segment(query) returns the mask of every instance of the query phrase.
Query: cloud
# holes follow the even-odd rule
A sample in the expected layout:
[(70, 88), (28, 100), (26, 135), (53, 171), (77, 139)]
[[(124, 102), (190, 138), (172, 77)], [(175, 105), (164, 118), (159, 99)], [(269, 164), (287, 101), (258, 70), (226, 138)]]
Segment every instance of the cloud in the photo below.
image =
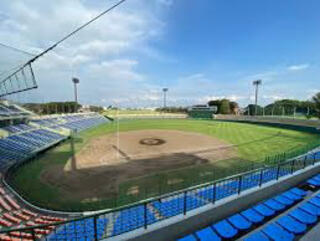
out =
[(281, 100), (283, 99), (285, 99), (289, 98), (282, 95), (263, 95), (262, 98), (266, 100), (274, 102), (272, 101), (276, 101)]
[[(147, 81), (147, 77), (139, 67), (140, 60), (145, 57), (165, 60), (165, 57), (149, 43), (154, 41), (161, 37), (165, 25), (162, 18), (163, 11), (171, 5), (171, 1), (157, 0), (155, 4), (147, 0), (132, 0), (125, 3), (69, 39), (33, 64), (39, 85), (39, 89), (30, 100), (35, 101), (67, 100), (72, 98), (72, 87), (70, 79), (75, 75), (80, 78), (79, 93), (80, 102), (84, 104), (88, 103), (95, 104), (107, 103), (117, 99), (128, 105), (134, 100), (145, 104), (149, 101), (157, 101), (158, 97), (150, 91), (159, 87)], [(77, 27), (116, 2), (112, 0), (104, 3), (93, 1), (71, 0), (59, 0), (53, 1), (31, 0), (27, 3), (23, 0), (10, 1), (6, 0), (0, 2), (0, 42), (9, 43), (14, 46), (37, 53), (42, 51)], [(6, 53), (0, 47), (0, 55), (5, 56), (14, 56), (10, 59), (6, 58), (4, 66), (0, 59), (1, 68), (9, 69), (19, 63), (25, 62), (28, 58), (24, 56), (16, 56)]]
[(303, 64), (299, 65), (292, 65), (287, 68), (289, 71), (296, 71), (308, 69), (310, 66), (309, 64)]

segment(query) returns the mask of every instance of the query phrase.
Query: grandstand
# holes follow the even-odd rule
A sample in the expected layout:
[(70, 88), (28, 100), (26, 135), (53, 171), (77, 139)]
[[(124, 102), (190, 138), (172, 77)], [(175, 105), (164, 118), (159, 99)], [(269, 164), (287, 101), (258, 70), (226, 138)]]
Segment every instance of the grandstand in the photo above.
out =
[[(204, 184), (111, 210), (99, 212), (96, 214), (55, 212), (38, 208), (30, 204), (22, 198), (3, 180), (0, 190), (1, 225), (0, 240), (39, 240), (45, 238), (52, 241), (69, 240), (99, 240), (103, 239), (126, 240), (148, 240), (156, 234), (160, 237), (151, 240), (177, 240), (181, 241), (196, 240), (292, 240), (296, 238), (304, 238), (311, 234), (312, 227), (316, 226), (320, 215), (320, 176), (317, 174), (320, 168), (320, 152), (316, 150), (274, 166), (270, 166), (209, 183)], [(1, 154), (1, 168), (4, 178), (9, 167), (30, 159), (30, 158), (70, 137), (71, 134), (110, 121), (95, 113), (80, 113), (60, 115), (37, 116), (16, 105), (3, 103), (4, 109), (12, 110), (12, 119), (7, 118), (11, 116), (6, 114), (1, 130), (0, 148)], [(273, 187), (285, 182), (284, 190)], [(227, 208), (242, 200), (241, 204), (233, 208)], [(255, 195), (255, 200), (247, 196)], [(279, 235), (283, 239), (276, 239)]]
[[(0, 121), (1, 125), (0, 132), (1, 136), (0, 141), (0, 170), (3, 177), (9, 167), (27, 160), (35, 156), (39, 153), (53, 146), (70, 137), (71, 133), (83, 130), (109, 121), (98, 114), (92, 113), (71, 114), (56, 116), (38, 116), (18, 105), (3, 100), (0, 104)], [(50, 214), (26, 204), (22, 199), (17, 199), (14, 192), (9, 188), (1, 185), (0, 190), (0, 208), (1, 212), (0, 223), (2, 229), (18, 227), (25, 228), (40, 225), (47, 225), (47, 227), (34, 229), (32, 233), (28, 232), (19, 231), (8, 234), (0, 234), (0, 240), (24, 240), (39, 239), (45, 235), (50, 234), (56, 227), (50, 224), (58, 222), (65, 221), (69, 215)]]
[[(0, 241), (96, 241), (100, 240), (163, 241), (224, 241), (228, 240), (249, 241), (306, 241), (319, 240), (320, 220), (320, 122), (316, 120), (300, 120), (252, 116), (216, 115), (218, 106), (196, 105), (189, 108), (187, 113), (168, 113), (145, 110), (120, 110), (114, 104), (121, 106), (121, 98), (135, 106), (141, 100), (157, 106), (157, 92), (153, 90), (148, 93), (147, 88), (157, 88), (162, 77), (159, 72), (150, 86), (145, 77), (152, 78), (153, 69), (149, 68), (150, 75), (143, 73), (141, 67), (154, 58), (168, 66), (177, 62), (174, 55), (171, 61), (162, 61), (147, 43), (149, 37), (162, 38), (160, 34), (167, 23), (155, 15), (159, 10), (149, 13), (141, 11), (136, 16), (133, 2), (129, 10), (115, 14), (105, 26), (96, 24), (95, 29), (103, 29), (102, 33), (93, 31), (85, 38), (91, 42), (83, 42), (78, 39), (65, 45), (61, 44), (101, 17), (126, 1), (118, 0), (106, 10), (94, 17), (98, 10), (90, 7), (91, 13), (80, 8), (81, 17), (72, 12), (72, 4), (62, 6), (71, 21), (83, 23), (57, 41), (51, 39), (46, 49), (46, 37), (58, 38), (52, 26), (62, 27), (55, 23), (50, 12), (63, 16), (64, 12), (51, 8), (45, 12), (49, 31), (45, 31), (39, 44), (28, 43), (31, 51), (42, 51), (34, 54), (1, 44), (0, 48), (6, 48), (26, 56), (5, 67), (0, 82), (0, 232)], [(37, 72), (53, 68), (41, 76), (51, 80), (61, 80), (62, 88), (66, 88), (64, 77), (79, 81), (68, 73), (91, 81), (84, 84), (87, 89), (99, 93), (100, 103), (114, 102), (106, 113), (110, 118), (94, 112), (82, 113), (49, 114), (57, 111), (38, 112), (49, 115), (38, 115), (17, 104), (4, 99), (11, 95), (23, 93), (21, 102), (27, 102), (27, 98), (23, 99), (25, 92), (39, 87), (32, 66), (50, 52), (52, 65), (38, 66)], [(178, 86), (184, 85), (189, 89), (198, 87), (199, 95), (192, 96), (193, 101), (200, 99), (201, 95), (223, 94), (219, 84), (207, 84), (211, 78), (204, 68), (203, 73), (187, 76), (178, 80)], [(16, 29), (20, 28), (31, 35), (34, 31), (26, 24), (20, 26), (18, 21), (9, 21), (11, 12), (6, 9), (0, 16)], [(118, 81), (117, 74), (121, 77), (121, 84), (136, 81), (129, 85), (130, 94), (119, 95), (114, 83)], [(186, 60), (179, 70), (179, 74), (191, 74), (196, 68), (187, 69), (189, 62), (182, 54), (177, 60)], [(284, 66), (286, 70), (278, 73), (307, 69), (309, 64)], [(190, 90), (176, 97), (176, 104), (182, 99), (189, 104), (190, 93), (196, 93)], [(144, 5), (172, 5), (171, 1), (161, 1), (151, 4), (146, 1), (136, 6), (142, 9)], [(32, 2), (31, 20), (43, 20)], [(213, 79), (218, 81), (217, 60), (213, 60), (209, 70), (216, 75)], [(129, 131), (144, 137), (120, 139), (122, 134)], [(201, 8), (190, 7), (195, 15), (185, 14), (185, 19), (195, 20), (196, 14)], [(203, 21), (191, 26), (192, 30), (202, 29), (207, 31)], [(72, 111), (78, 111), (77, 84), (75, 94)], [(28, 5), (19, 4), (11, 8), (20, 8), (27, 17)], [(234, 29), (219, 27), (221, 34), (235, 33)], [(234, 78), (248, 72), (253, 66), (247, 70), (228, 74)], [(203, 41), (197, 41), (196, 46), (204, 46), (209, 54), (213, 53)], [(85, 101), (92, 104), (99, 100), (93, 92), (94, 101), (87, 95)], [(57, 68), (63, 67), (63, 75), (51, 75)], [(55, 206), (65, 196), (70, 195), (75, 188), (78, 194), (65, 199)], [(65, 22), (65, 27), (72, 27), (68, 19), (62, 19), (58, 23)], [(56, 99), (49, 95), (44, 99), (41, 95), (36, 98), (48, 101)], [(93, 54), (99, 52), (99, 62), (93, 61)], [(129, 50), (131, 58), (126, 58), (123, 49)], [(230, 23), (235, 20), (221, 13), (226, 20)], [(19, 35), (4, 35), (9, 41)], [(11, 54), (3, 52), (3, 63)], [(74, 208), (58, 209), (66, 203)], [(168, 88), (164, 88), (164, 108)], [(55, 160), (47, 158), (47, 153), (55, 155)], [(31, 198), (30, 192), (39, 197), (38, 201)], [(141, 29), (135, 25), (144, 25), (151, 30)], [(228, 54), (229, 65), (236, 67)], [(108, 87), (99, 84), (109, 79)], [(85, 184), (93, 193), (85, 193)], [(237, 122), (234, 128), (227, 127), (232, 122)], [(106, 71), (97, 72), (90, 70), (102, 68)], [(170, 77), (175, 72), (163, 71)], [(145, 54), (149, 55), (146, 60), (139, 57)], [(238, 84), (226, 86), (233, 90)], [(230, 12), (239, 19), (236, 13), (239, 9)], [(249, 46), (260, 46), (248, 44), (247, 36), (244, 42)], [(197, 55), (193, 55), (193, 62), (197, 62)], [(242, 31), (240, 21), (236, 27)], [(132, 50), (142, 48), (137, 54)], [(55, 68), (55, 58), (60, 62)], [(20, 178), (17, 182), (13, 182), (15, 176)], [(32, 172), (43, 167), (44, 171)], [(276, 29), (264, 25), (264, 29)], [(164, 44), (151, 43), (156, 47)], [(159, 24), (152, 28), (153, 21)], [(197, 51), (201, 56), (206, 51)], [(238, 136), (235, 131), (242, 128)], [(205, 23), (212, 25), (209, 18)], [(72, 186), (73, 180), (80, 181)], [(117, 39), (111, 39), (114, 32)], [(90, 36), (97, 36), (92, 42)], [(53, 52), (60, 45), (60, 51)], [(237, 53), (228, 47), (230, 53)], [(62, 29), (65, 34), (69, 29)], [(218, 57), (225, 56), (218, 52)], [(79, 4), (85, 1), (75, 1)], [(39, 35), (31, 37), (37, 39)]]
[(68, 138), (72, 131), (75, 132), (79, 131), (107, 122), (107, 119), (99, 115), (93, 113), (79, 114), (72, 114), (54, 117), (38, 117), (31, 113), (16, 105), (8, 105), (8, 102), (0, 105), (4, 118), (1, 117), (2, 128), (0, 128), (0, 132), (3, 138), (0, 139), (0, 151), (1, 155), (0, 160), (0, 167), (2, 171), (7, 167), (20, 161), (28, 159), (40, 152), (51, 147)]

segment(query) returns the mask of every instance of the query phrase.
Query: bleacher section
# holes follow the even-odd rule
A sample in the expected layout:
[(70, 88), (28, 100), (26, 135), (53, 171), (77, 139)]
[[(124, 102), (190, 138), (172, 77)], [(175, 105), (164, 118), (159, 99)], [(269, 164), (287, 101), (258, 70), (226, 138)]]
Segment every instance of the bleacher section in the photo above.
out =
[[(307, 166), (313, 165), (320, 160), (320, 152), (318, 152), (275, 167), (271, 167), (229, 178), (203, 187), (199, 187), (158, 199), (147, 201), (143, 204), (135, 205), (114, 211), (109, 211), (54, 227), (53, 223), (54, 217), (46, 218), (41, 214), (33, 215), (20, 207), (9, 192), (0, 188), (0, 209), (5, 211), (0, 214), (0, 224), (3, 228), (8, 227), (24, 227), (30, 225), (43, 224), (47, 226), (34, 228), (36, 235), (47, 234), (46, 238), (52, 241), (73, 240), (92, 240), (96, 237), (100, 239), (121, 235), (140, 228), (146, 228), (151, 225), (178, 215), (182, 215), (207, 205), (211, 205), (217, 201), (233, 195), (237, 195), (242, 191), (260, 186), (271, 181), (277, 181), (281, 176), (293, 175), (294, 171), (302, 169)], [(318, 222), (318, 216), (320, 216), (320, 194), (312, 196), (315, 191), (320, 190), (320, 174), (303, 183), (303, 189), (296, 187), (256, 204), (245, 210), (232, 214), (224, 219), (214, 223), (209, 226), (184, 237), (178, 240), (233, 240), (237, 239), (244, 240), (291, 240), (295, 237), (305, 233)], [(23, 235), (28, 239), (32, 230), (25, 231), (9, 232), (0, 236), (0, 240), (8, 240)]]
[[(72, 222), (60, 228), (53, 234), (49, 236), (48, 240), (51, 241), (55, 241), (76, 240), (95, 240), (95, 231), (94, 220), (95, 219), (92, 218), (88, 219), (77, 221)], [(96, 220), (97, 230), (97, 238), (98, 240), (102, 239), (105, 233), (105, 229), (108, 223), (108, 220), (104, 218), (101, 218)]]
[(2, 129), (7, 131), (9, 135), (6, 137), (0, 139), (0, 169), (2, 170), (6, 167), (13, 163), (24, 160), (30, 157), (36, 153), (53, 145), (66, 138), (67, 137), (56, 132), (52, 131), (48, 129), (36, 128), (26, 124), (19, 124), (5, 127)]
[(44, 228), (39, 228), (35, 229), (33, 234), (29, 232), (25, 231), (13, 232), (6, 234), (0, 234), (0, 240), (2, 241), (33, 240), (33, 235), (38, 239), (39, 239), (52, 232), (55, 228), (54, 223), (67, 220), (65, 218), (49, 215), (45, 215), (33, 210), (20, 206), (10, 191), (4, 187), (0, 186), (0, 223), (1, 229), (9, 228), (14, 227), (19, 227), (21, 228), (44, 224), (51, 225)]
[[(54, 116), (38, 117), (30, 116), (32, 114), (17, 106), (5, 102), (0, 104), (0, 119), (4, 119), (3, 126), (5, 127), (0, 128), (2, 137), (0, 140), (0, 171), (5, 172), (10, 165), (21, 162), (61, 141), (70, 135), (70, 130), (77, 131), (81, 131), (109, 121), (96, 113), (76, 114)], [(26, 228), (34, 226), (45, 225), (45, 227), (32, 229), (32, 232), (26, 230), (9, 232), (5, 234), (0, 234), (0, 241), (5, 241), (32, 240), (44, 238), (45, 236), (51, 240), (82, 240), (93, 240), (96, 232), (100, 239), (105, 232), (105, 228), (107, 224), (107, 219), (99, 219), (94, 222), (94, 219), (88, 219), (83, 221), (73, 222), (57, 230), (53, 223), (65, 221), (68, 214), (64, 217), (53, 215), (47, 215), (34, 210), (30, 210), (23, 202), (21, 205), (15, 199), (13, 194), (6, 188), (0, 185), (0, 231), (9, 228)], [(84, 233), (85, 236), (77, 235), (77, 233)]]
[[(257, 240), (292, 240), (306, 233), (312, 227), (320, 221), (320, 194), (314, 192), (320, 189), (320, 174), (299, 185), (302, 187), (295, 187), (256, 204), (249, 208), (238, 213), (234, 213), (224, 219), (214, 223), (177, 240), (181, 241), (226, 240), (244, 240), (248, 241)], [(220, 184), (222, 185), (216, 185), (216, 189), (206, 188), (201, 188), (187, 194), (181, 194), (143, 204), (104, 214), (100, 214), (58, 226), (55, 230), (46, 237), (51, 241), (74, 240), (94, 240), (96, 234), (99, 240), (116, 236), (153, 224), (160, 221), (183, 213), (187, 210), (194, 210), (201, 206), (211, 203), (213, 195), (220, 199), (236, 194), (239, 189), (239, 183), (227, 181)], [(243, 187), (254, 186), (257, 182), (254, 174), (252, 174), (253, 178), (247, 178)], [(270, 173), (278, 170), (271, 170), (273, 171), (263, 172), (262, 180), (266, 182), (270, 181), (270, 176), (277, 176)], [(7, 215), (2, 217), (7, 222), (15, 223), (13, 218)], [(0, 204), (6, 209), (6, 204), (1, 204), (2, 200), (0, 197)], [(254, 184), (248, 185), (250, 179)], [(44, 221), (48, 219), (39, 218)], [(50, 233), (50, 229), (45, 232)]]
[(320, 221), (320, 192), (314, 193), (315, 190), (319, 190), (320, 186), (320, 174), (319, 174), (308, 180), (302, 185), (303, 189), (296, 187), (290, 189), (282, 193), (263, 201), (247, 209), (214, 223), (207, 227), (201, 229), (177, 240), (180, 241), (203, 241), (210, 240), (214, 241), (227, 240), (260, 241), (283, 240), (283, 241), (298, 240)]
[(69, 136), (69, 134), (60, 130), (63, 128), (69, 130), (80, 131), (107, 122), (107, 119), (97, 114), (91, 113), (86, 114), (75, 114), (56, 117), (51, 118), (51, 117), (31, 119), (30, 123), (22, 123), (13, 125), (9, 125), (2, 128), (1, 129), (3, 133), (7, 133), (7, 135), (0, 139), (0, 170), (3, 170), (12, 164), (29, 158), (38, 152), (48, 148), (53, 145), (65, 139)]
[(58, 130), (62, 127), (63, 128), (69, 129), (78, 132), (89, 128), (101, 124), (108, 122), (108, 119), (107, 119), (100, 115), (93, 113), (90, 113), (86, 114), (75, 114), (62, 116), (51, 118), (32, 119), (31, 123), (33, 123), (40, 126), (44, 126), (50, 128)]
[(21, 117), (25, 117), (31, 115), (31, 113), (24, 109), (8, 102), (5, 101), (0, 103), (0, 119), (3, 118), (8, 118)]

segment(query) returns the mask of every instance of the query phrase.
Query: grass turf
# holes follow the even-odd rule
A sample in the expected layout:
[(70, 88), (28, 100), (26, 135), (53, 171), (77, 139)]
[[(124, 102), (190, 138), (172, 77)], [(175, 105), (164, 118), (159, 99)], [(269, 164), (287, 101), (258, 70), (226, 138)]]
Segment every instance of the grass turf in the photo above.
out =
[[(120, 122), (119, 130), (124, 131), (148, 129), (163, 129), (187, 131), (202, 133), (208, 135), (221, 139), (229, 143), (237, 145), (239, 160), (230, 160), (220, 161), (211, 166), (205, 165), (200, 165), (189, 168), (174, 170), (163, 173), (157, 173), (147, 176), (134, 179), (120, 184), (117, 199), (113, 198), (89, 203), (85, 203), (80, 200), (70, 200), (62, 197), (59, 187), (42, 183), (40, 176), (44, 167), (54, 165), (65, 165), (68, 160), (72, 155), (70, 140), (68, 140), (56, 147), (44, 153), (34, 160), (25, 164), (18, 169), (13, 176), (11, 182), (26, 199), (36, 204), (41, 206), (59, 210), (88, 210), (112, 207), (174, 190), (229, 175), (234, 174), (240, 170), (244, 170), (254, 163), (259, 163), (263, 164), (266, 156), (273, 155), (287, 151), (291, 151), (306, 146), (311, 143), (319, 142), (319, 136), (315, 134), (278, 128), (250, 124), (226, 122), (198, 120), (159, 120), (133, 120)], [(116, 123), (107, 123), (83, 132), (77, 135), (74, 140), (74, 146), (76, 152), (82, 148), (90, 139), (116, 131), (117, 127)], [(138, 196), (131, 196), (126, 193), (133, 186), (138, 186), (141, 191)], [(168, 186), (167, 181), (171, 178), (179, 180), (184, 180)]]

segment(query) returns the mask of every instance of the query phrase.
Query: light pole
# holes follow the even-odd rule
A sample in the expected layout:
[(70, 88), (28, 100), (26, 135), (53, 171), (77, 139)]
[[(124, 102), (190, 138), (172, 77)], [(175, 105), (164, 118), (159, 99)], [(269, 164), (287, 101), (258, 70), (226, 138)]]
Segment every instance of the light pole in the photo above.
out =
[(162, 90), (164, 95), (163, 96), (164, 100), (163, 98), (163, 107), (166, 108), (166, 93), (167, 93), (169, 89), (167, 88), (163, 88)]
[(78, 78), (73, 77), (72, 80), (72, 81), (74, 84), (74, 96), (75, 100), (76, 110), (77, 111), (78, 100), (77, 85), (78, 83), (79, 85), (80, 81)]
[(257, 115), (258, 105), (258, 93), (259, 85), (263, 84), (262, 83), (262, 80), (256, 80), (252, 82), (254, 83), (253, 84), (255, 87), (255, 115)]

